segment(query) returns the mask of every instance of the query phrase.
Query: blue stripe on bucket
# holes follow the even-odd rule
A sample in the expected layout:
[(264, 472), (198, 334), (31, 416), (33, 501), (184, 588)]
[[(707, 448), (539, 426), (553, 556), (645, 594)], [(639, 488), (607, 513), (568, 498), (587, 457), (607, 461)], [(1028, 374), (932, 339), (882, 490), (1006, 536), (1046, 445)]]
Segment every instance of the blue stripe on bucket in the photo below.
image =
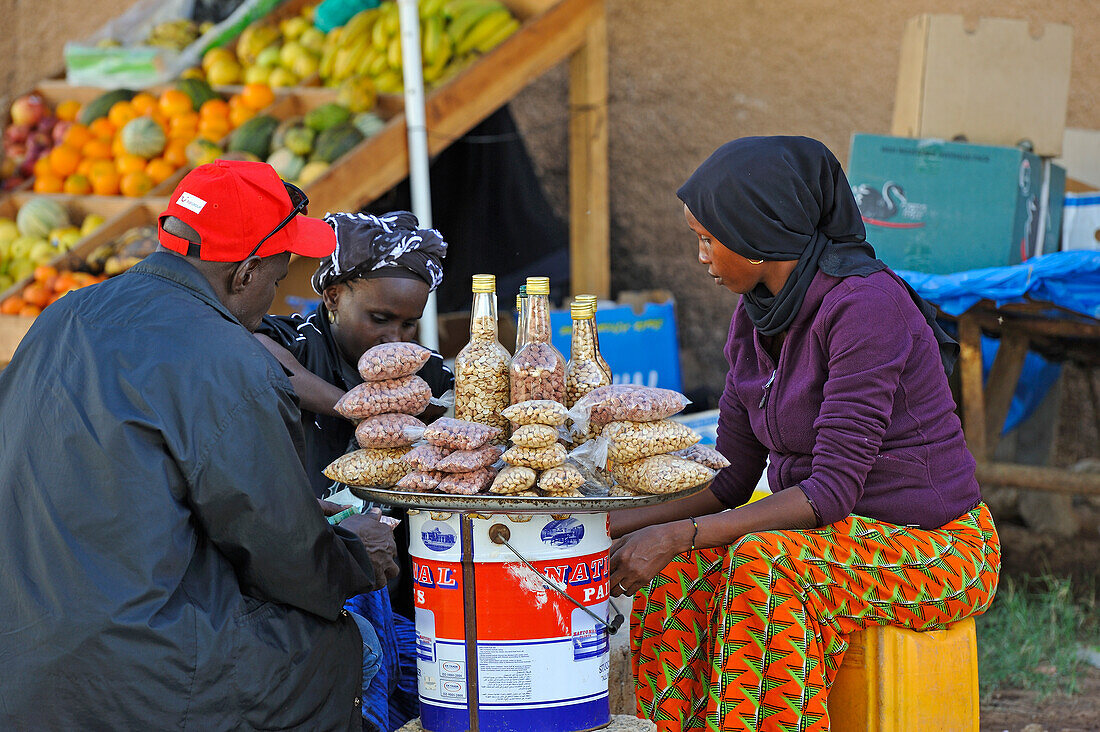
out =
[(1074, 207), (1095, 205), (1100, 204), (1100, 195), (1077, 196), (1070, 194), (1065, 195), (1064, 206), (1067, 207)]

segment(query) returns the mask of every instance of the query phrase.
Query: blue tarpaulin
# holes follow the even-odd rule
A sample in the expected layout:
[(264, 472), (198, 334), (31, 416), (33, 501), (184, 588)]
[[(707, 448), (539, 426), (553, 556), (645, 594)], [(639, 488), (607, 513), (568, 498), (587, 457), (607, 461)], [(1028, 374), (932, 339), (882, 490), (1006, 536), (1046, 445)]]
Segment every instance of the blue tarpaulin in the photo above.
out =
[[(1031, 301), (1044, 302), (1100, 319), (1100, 251), (1070, 251), (1044, 255), (1013, 266), (991, 268), (939, 275), (910, 271), (897, 271), (922, 297), (950, 315), (960, 315), (981, 300), (990, 300), (998, 306)], [(1036, 353), (1028, 352), (1019, 382), (1012, 401), (1003, 431), (1007, 433), (1031, 414), (1060, 374), (1060, 365), (1046, 360)], [(998, 341), (982, 336), (983, 376), (987, 377), (996, 353)]]

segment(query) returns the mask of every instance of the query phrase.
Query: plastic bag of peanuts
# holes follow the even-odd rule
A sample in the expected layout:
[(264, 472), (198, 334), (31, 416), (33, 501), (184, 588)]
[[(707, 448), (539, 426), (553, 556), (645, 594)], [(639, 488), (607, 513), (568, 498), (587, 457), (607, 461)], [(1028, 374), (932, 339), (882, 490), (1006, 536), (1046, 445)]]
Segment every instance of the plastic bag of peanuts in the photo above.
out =
[(438, 471), (438, 466), (441, 460), (453, 451), (434, 445), (423, 444), (412, 448), (404, 455), (403, 460), (410, 469), (423, 472)]
[(417, 373), (431, 357), (433, 351), (416, 343), (402, 342), (381, 344), (368, 349), (360, 358), (357, 365), (360, 376), (366, 381), (380, 381), (404, 377)]
[(688, 427), (672, 420), (662, 420), (647, 422), (617, 421), (606, 424), (597, 442), (606, 443), (608, 458), (613, 462), (624, 463), (655, 455), (668, 453), (689, 447), (699, 442), (702, 436)]
[(403, 458), (408, 451), (408, 448), (384, 448), (382, 449), (360, 449), (339, 457), (327, 466), (323, 472), (326, 477), (337, 482), (352, 486), (383, 487), (395, 485), (410, 471)]
[(530, 490), (536, 483), (537, 474), (533, 469), (520, 466), (506, 466), (498, 473), (489, 489), (490, 494), (511, 495)]
[(590, 425), (603, 426), (614, 421), (653, 421), (665, 419), (682, 411), (691, 402), (684, 395), (673, 390), (627, 384), (600, 386), (582, 397), (567, 414), (573, 421), (573, 432), (578, 435), (587, 433)]
[(563, 404), (552, 400), (529, 400), (516, 403), (503, 410), (501, 414), (517, 426), (536, 424), (555, 426), (564, 424), (569, 414)]
[(514, 445), (529, 448), (542, 448), (549, 447), (558, 441), (560, 434), (558, 428), (554, 426), (541, 424), (530, 424), (519, 427), (512, 433), (511, 440)]
[(543, 448), (530, 448), (514, 446), (505, 451), (502, 457), (505, 463), (515, 466), (527, 467), (537, 470), (545, 470), (559, 465), (565, 461), (567, 457), (566, 449), (558, 442), (549, 447)]
[(426, 471), (414, 471), (407, 474), (396, 483), (396, 488), (403, 491), (427, 493), (435, 491), (440, 481), (445, 475), (440, 472)]
[(586, 478), (576, 466), (569, 463), (564, 464), (545, 470), (538, 478), (538, 488), (551, 496), (560, 497), (582, 497), (586, 495), (579, 490), (586, 483)]
[(419, 431), (415, 426), (409, 428), (405, 435), (414, 439), (423, 439), (429, 444), (453, 450), (475, 450), (485, 445), (502, 433), (499, 428), (479, 423), (447, 417), (441, 417), (428, 426), (420, 425)]
[(697, 444), (685, 449), (675, 451), (670, 454), (690, 460), (716, 471), (726, 468), (730, 465), (730, 461), (724, 456), (716, 450), (707, 446)]
[(447, 473), (470, 472), (482, 469), (491, 465), (499, 459), (504, 451), (503, 446), (488, 445), (472, 450), (456, 450), (442, 457), (436, 464), (436, 470)]
[(626, 463), (612, 463), (611, 473), (617, 483), (633, 491), (652, 494), (676, 493), (710, 481), (714, 476), (714, 471), (692, 461), (669, 455), (657, 455)]
[(437, 490), (441, 492), (464, 495), (472, 495), (480, 492), (490, 485), (497, 473), (496, 469), (492, 467), (487, 467), (476, 471), (445, 474), (437, 486)]
[(423, 429), (424, 425), (419, 419), (407, 414), (392, 413), (377, 415), (363, 419), (357, 426), (355, 432), (355, 437), (360, 447), (367, 448), (381, 448), (411, 446), (416, 440), (408, 437), (403, 433), (404, 428)]
[(413, 375), (400, 378), (378, 381), (368, 381), (353, 388), (340, 399), (335, 406), (336, 412), (349, 419), (362, 419), (380, 414), (395, 413), (414, 415), (422, 413), (432, 400), (432, 394), (429, 385), (420, 377)]

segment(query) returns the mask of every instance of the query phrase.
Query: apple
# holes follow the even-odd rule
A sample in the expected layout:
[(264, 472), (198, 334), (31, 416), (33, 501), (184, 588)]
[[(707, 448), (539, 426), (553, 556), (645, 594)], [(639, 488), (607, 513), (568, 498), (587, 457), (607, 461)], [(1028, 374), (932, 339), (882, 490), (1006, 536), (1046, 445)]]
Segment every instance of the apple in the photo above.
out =
[(19, 125), (35, 126), (48, 112), (46, 102), (42, 97), (36, 94), (30, 94), (17, 98), (11, 105), (10, 114), (13, 123)]
[(25, 143), (30, 133), (30, 126), (14, 124), (7, 127), (4, 131), (4, 139), (6, 142), (21, 143)]
[(51, 136), (55, 144), (60, 144), (69, 130), (74, 123), (70, 121), (58, 121), (52, 130)]

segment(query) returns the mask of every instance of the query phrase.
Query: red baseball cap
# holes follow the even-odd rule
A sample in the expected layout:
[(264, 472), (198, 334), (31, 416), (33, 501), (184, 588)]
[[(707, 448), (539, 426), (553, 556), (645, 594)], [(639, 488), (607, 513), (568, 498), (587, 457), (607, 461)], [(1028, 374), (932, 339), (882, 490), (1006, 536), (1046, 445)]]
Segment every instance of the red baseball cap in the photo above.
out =
[[(303, 215), (308, 199), (300, 190), (284, 182), (269, 164), (262, 162), (219, 160), (195, 168), (182, 179), (171, 196), (168, 206), (160, 216), (159, 241), (165, 248), (178, 253), (196, 256), (205, 261), (236, 262), (244, 260), (251, 254), (266, 257), (286, 252), (317, 258), (329, 256), (335, 250), (336, 240), (334, 230), (323, 221)], [(163, 221), (171, 215), (191, 226), (199, 235), (201, 242), (197, 245), (164, 230)]]

